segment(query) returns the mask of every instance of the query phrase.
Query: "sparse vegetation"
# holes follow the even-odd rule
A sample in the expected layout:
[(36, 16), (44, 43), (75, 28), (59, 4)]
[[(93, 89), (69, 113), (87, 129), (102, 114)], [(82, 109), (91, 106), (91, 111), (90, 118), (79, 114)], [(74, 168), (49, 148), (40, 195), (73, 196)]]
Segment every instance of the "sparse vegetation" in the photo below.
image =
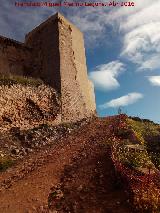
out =
[(122, 162), (122, 163), (130, 168), (135, 169), (139, 167), (145, 167), (150, 163), (150, 159), (147, 152), (145, 150), (141, 151), (143, 150), (136, 150), (136, 148), (131, 150), (128, 146), (123, 145), (119, 147), (118, 153), (119, 161)]
[(15, 84), (19, 84), (25, 86), (37, 86), (35, 87), (42, 85), (43, 83), (44, 82), (40, 79), (35, 79), (30, 77), (26, 77), (18, 75), (14, 75), (8, 74), (9, 75), (0, 74), (0, 86), (11, 86)]
[(3, 172), (12, 166), (13, 166), (14, 162), (10, 157), (6, 157), (2, 158), (1, 156), (0, 161), (0, 172)]
[[(130, 119), (125, 115), (120, 115), (116, 117), (114, 123), (113, 121), (114, 129), (113, 137), (112, 148), (112, 158), (116, 169), (120, 174), (126, 185), (127, 181), (127, 188), (130, 192), (130, 198), (137, 209), (143, 212), (148, 212), (155, 213), (160, 211), (160, 190), (159, 192), (160, 185), (159, 181), (160, 179), (158, 170), (156, 170), (153, 159), (153, 156), (159, 159), (159, 147), (160, 141), (153, 138), (159, 137), (159, 125), (153, 123), (147, 120), (143, 121), (137, 119), (135, 120)], [(127, 135), (129, 140), (125, 140)], [(154, 151), (154, 154), (150, 151)]]
[(153, 162), (158, 169), (160, 165), (160, 129), (160, 125), (154, 123), (146, 119), (140, 120), (135, 119), (137, 120), (128, 119), (128, 123), (131, 127), (135, 133), (141, 141), (142, 144), (144, 144)]

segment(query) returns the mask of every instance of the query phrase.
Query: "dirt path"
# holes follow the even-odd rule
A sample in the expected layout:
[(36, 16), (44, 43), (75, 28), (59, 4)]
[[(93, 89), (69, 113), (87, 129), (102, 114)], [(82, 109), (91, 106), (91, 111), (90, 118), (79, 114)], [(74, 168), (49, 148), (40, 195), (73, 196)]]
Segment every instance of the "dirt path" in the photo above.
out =
[[(93, 122), (83, 127), (77, 131), (75, 131), (51, 148), (46, 149), (35, 155), (33, 153), (27, 160), (22, 162), (15, 168), (1, 175), (0, 180), (0, 186), (1, 190), (0, 195), (0, 213), (25, 213), (44, 212), (44, 207), (48, 201), (48, 196), (50, 192), (50, 188), (55, 186), (60, 182), (60, 187), (64, 194), (65, 198), (59, 210), (61, 212), (105, 213), (130, 213), (132, 212), (126, 201), (126, 196), (123, 190), (115, 188), (114, 177), (114, 171), (110, 156), (109, 148), (105, 143), (109, 137), (109, 134), (107, 120), (103, 119), (97, 119)], [(51, 202), (51, 208), (55, 210), (55, 204), (53, 199)]]

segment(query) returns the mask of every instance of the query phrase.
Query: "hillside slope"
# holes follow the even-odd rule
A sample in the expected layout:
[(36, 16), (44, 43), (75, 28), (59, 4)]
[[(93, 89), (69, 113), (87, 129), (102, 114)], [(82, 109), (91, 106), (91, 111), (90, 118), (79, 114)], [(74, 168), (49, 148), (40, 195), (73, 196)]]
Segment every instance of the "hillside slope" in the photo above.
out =
[[(111, 133), (109, 129), (110, 121), (108, 118), (102, 119), (97, 118), (88, 124), (84, 125), (79, 129), (75, 130), (58, 141), (54, 145), (47, 147), (36, 153), (30, 153), (29, 156), (18, 164), (2, 174), (0, 178), (0, 190), (1, 188), (0, 199), (1, 203), (0, 208), (0, 212), (8, 213), (56, 212), (62, 212), (105, 213), (131, 213), (132, 211), (123, 188), (118, 187), (115, 177), (114, 167), (111, 158), (110, 148), (109, 144)], [(54, 193), (58, 194), (59, 198), (63, 198), (61, 203), (54, 199)], [(48, 208), (48, 202), (50, 210)]]

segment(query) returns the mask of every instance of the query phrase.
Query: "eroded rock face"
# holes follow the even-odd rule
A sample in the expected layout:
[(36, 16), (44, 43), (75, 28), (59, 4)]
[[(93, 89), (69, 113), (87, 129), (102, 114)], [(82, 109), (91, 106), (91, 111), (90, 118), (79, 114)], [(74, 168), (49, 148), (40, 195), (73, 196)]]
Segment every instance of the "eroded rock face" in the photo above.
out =
[(37, 87), (29, 86), (15, 85), (10, 86), (0, 86), (0, 131), (2, 132), (10, 129), (14, 127), (18, 127), (21, 129), (28, 129), (33, 128), (39, 125), (47, 122), (57, 124), (60, 122), (61, 107), (60, 100), (57, 94), (54, 89), (50, 87), (45, 85), (41, 85)]

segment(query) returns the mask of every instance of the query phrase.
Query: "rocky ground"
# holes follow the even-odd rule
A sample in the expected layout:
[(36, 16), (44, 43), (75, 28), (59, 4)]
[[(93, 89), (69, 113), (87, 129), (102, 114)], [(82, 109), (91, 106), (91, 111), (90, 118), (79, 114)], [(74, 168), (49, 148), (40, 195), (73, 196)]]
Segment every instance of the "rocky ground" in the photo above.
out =
[(95, 119), (82, 125), (69, 132), (61, 137), (56, 138), (53, 143), (44, 146), (40, 149), (34, 150), (23, 158), (18, 160), (16, 165), (13, 166), (5, 172), (1, 173), (0, 180), (0, 199), (1, 203), (0, 208), (0, 212), (5, 213), (16, 213), (53, 212), (102, 213), (133, 213), (124, 189), (117, 182), (110, 154), (110, 139), (111, 133), (109, 129), (110, 121), (108, 118), (95, 118)]
[(68, 123), (62, 124), (55, 126), (47, 124), (43, 124), (31, 129), (24, 130), (20, 130), (20, 128), (11, 128), (10, 131), (0, 133), (0, 163), (5, 160), (10, 159), (14, 164), (17, 160), (18, 159), (22, 159), (30, 153), (35, 151), (38, 152), (42, 149), (47, 146), (51, 146), (55, 143), (61, 138), (70, 133), (75, 129), (77, 129), (84, 125), (88, 123), (90, 119), (84, 119), (79, 122), (73, 123), (72, 124)]

